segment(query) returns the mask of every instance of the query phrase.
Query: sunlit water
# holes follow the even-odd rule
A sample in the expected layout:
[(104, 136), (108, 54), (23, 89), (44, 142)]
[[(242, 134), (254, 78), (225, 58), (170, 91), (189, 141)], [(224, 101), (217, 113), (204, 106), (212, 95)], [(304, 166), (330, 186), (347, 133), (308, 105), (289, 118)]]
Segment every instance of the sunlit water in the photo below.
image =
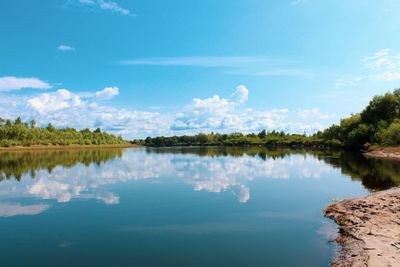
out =
[(335, 252), (335, 246), (327, 241), (334, 237), (337, 230), (333, 223), (323, 217), (323, 209), (334, 200), (365, 195), (372, 189), (383, 189), (400, 183), (398, 163), (379, 160), (368, 160), (359, 155), (336, 152), (310, 152), (287, 150), (270, 151), (262, 148), (168, 148), (158, 149), (139, 148), (133, 149), (81, 150), (58, 152), (0, 153), (0, 262), (2, 266), (242, 266), (328, 266)]

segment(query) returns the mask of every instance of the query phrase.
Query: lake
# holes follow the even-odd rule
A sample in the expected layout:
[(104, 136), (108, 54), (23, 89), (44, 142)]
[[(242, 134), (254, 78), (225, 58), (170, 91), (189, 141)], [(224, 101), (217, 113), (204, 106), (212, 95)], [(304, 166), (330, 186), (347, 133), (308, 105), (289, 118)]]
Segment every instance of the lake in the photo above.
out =
[(323, 209), (336, 200), (367, 195), (371, 190), (385, 189), (400, 184), (400, 168), (398, 162), (376, 159), (367, 159), (358, 154), (339, 152), (294, 150), (286, 149), (270, 150), (259, 148), (178, 147), (174, 148), (144, 148), (87, 150), (10, 152), (0, 152), (0, 261), (2, 266), (265, 266), (327, 266), (337, 250), (336, 246), (328, 241), (336, 236), (337, 229), (334, 223), (323, 217)]

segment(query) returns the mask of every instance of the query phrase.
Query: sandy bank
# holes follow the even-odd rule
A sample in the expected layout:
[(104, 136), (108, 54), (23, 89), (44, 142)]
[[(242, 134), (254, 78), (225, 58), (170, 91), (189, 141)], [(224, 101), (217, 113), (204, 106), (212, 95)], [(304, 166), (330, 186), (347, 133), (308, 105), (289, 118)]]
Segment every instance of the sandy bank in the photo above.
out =
[(394, 147), (385, 147), (373, 149), (364, 153), (363, 154), (368, 157), (375, 157), (386, 158), (399, 159), (400, 161), (400, 146), (396, 146)]
[(396, 188), (385, 191), (374, 193), (367, 197), (351, 199), (347, 199), (335, 204), (328, 206), (325, 212), (325, 216), (334, 220), (339, 226), (339, 237), (333, 240), (342, 246), (339, 257), (330, 264), (333, 266), (400, 266), (400, 188)]

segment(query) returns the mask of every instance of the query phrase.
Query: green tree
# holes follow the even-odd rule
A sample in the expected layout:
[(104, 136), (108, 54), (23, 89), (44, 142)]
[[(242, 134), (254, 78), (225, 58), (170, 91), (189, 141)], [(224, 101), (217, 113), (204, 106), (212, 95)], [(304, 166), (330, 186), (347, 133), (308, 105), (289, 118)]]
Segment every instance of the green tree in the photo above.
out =
[(22, 125), (22, 121), (20, 117), (19, 117), (15, 120), (14, 124), (17, 125)]
[(52, 132), (56, 131), (56, 129), (50, 122), (46, 128), (48, 131)]
[(380, 120), (384, 120), (390, 124), (395, 120), (393, 119), (399, 118), (400, 98), (391, 93), (387, 93), (383, 96), (376, 96), (370, 101), (369, 105), (365, 108), (361, 114), (361, 120), (363, 123), (377, 125)]
[(258, 137), (261, 139), (264, 139), (266, 136), (266, 130), (265, 129), (263, 130), (262, 131), (258, 133)]
[(30, 124), (31, 128), (35, 128), (36, 127), (36, 123), (35, 119), (32, 119), (30, 122)]

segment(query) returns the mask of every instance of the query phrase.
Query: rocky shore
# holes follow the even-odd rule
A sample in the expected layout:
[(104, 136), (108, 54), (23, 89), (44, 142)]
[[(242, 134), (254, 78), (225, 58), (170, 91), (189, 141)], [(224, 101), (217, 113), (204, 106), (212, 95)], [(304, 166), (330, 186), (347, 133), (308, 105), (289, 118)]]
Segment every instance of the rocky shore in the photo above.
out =
[(335, 204), (328, 206), (325, 211), (325, 216), (335, 221), (339, 226), (339, 237), (331, 241), (339, 243), (342, 247), (337, 258), (330, 264), (333, 266), (400, 266), (400, 188), (396, 188), (385, 191), (377, 192), (366, 197), (351, 199), (347, 199)]

